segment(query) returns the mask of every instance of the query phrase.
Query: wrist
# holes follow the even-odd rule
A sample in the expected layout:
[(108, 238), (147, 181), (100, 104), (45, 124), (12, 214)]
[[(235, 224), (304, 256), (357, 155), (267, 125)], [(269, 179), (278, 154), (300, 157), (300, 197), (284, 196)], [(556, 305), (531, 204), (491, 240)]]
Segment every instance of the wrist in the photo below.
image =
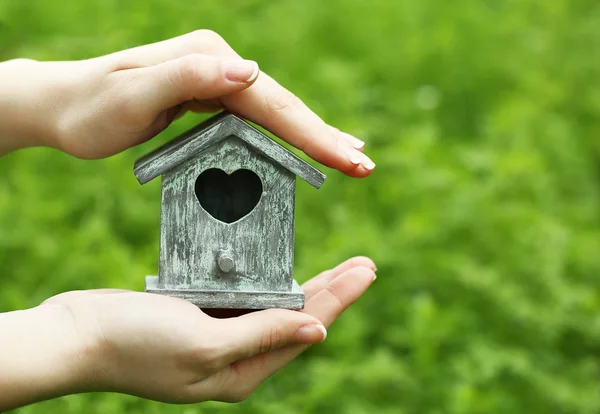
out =
[(45, 63), (27, 59), (16, 59), (0, 63), (0, 124), (0, 154), (27, 147), (40, 146), (56, 147), (57, 137), (57, 121), (61, 96), (54, 94), (53, 88), (61, 86), (52, 84), (57, 80)]
[(53, 305), (42, 305), (31, 309), (0, 314), (0, 330), (4, 333), (0, 348), (0, 367), (2, 367), (0, 378), (0, 411), (6, 410), (47, 399), (74, 393), (84, 392), (93, 389), (92, 360), (92, 352), (87, 342), (81, 340), (73, 317), (64, 307)]
[(58, 395), (64, 395), (76, 393), (98, 391), (110, 391), (106, 377), (107, 351), (105, 353), (104, 338), (94, 322), (95, 316), (90, 309), (84, 306), (77, 306), (76, 302), (73, 306), (62, 303), (45, 303), (34, 309), (49, 315), (53, 315), (53, 322), (60, 337), (56, 353), (61, 358), (60, 367), (56, 367), (62, 379), (58, 382), (62, 391)]

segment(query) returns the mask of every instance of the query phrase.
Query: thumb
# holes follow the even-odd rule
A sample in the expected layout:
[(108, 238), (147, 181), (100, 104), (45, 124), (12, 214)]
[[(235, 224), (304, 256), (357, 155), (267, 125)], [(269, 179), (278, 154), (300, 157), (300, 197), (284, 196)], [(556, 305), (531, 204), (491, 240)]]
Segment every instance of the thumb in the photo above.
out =
[(151, 106), (150, 110), (159, 112), (188, 101), (214, 99), (240, 91), (251, 86), (258, 76), (259, 72), (258, 64), (252, 60), (234, 59), (227, 59), (201, 54), (191, 54), (152, 66), (133, 69), (126, 71), (133, 78), (131, 82), (138, 102)]
[(296, 311), (277, 309), (272, 309), (250, 313), (239, 317), (220, 320), (221, 326), (227, 334), (228, 342), (222, 349), (225, 354), (225, 358), (231, 362), (249, 358), (255, 355), (290, 345), (299, 344), (312, 344), (321, 342), (327, 337), (327, 331), (319, 320), (309, 315)]

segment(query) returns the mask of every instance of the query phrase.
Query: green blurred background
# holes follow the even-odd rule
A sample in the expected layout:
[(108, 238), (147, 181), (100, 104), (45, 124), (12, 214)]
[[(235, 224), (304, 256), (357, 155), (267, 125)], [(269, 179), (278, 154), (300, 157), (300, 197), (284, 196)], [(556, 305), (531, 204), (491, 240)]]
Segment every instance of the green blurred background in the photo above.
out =
[[(115, 394), (75, 395), (23, 408), (17, 413), (454, 413), (600, 413), (600, 3), (596, 0), (397, 1), (305, 0), (265, 1), (152, 0), (46, 1), (0, 0), (0, 59), (19, 57), (52, 60), (87, 58), (205, 28), (219, 32), (243, 56), (257, 60), (261, 67), (298, 95), (328, 122), (365, 140), (377, 168), (367, 180), (354, 180), (327, 169), (328, 179), (319, 192), (299, 181), (297, 203), (296, 273), (301, 282), (353, 255), (368, 254), (378, 263), (378, 279), (364, 297), (331, 328), (327, 341), (313, 348), (259, 388), (251, 398), (238, 406), (212, 402), (178, 407)], [(159, 216), (159, 181), (140, 187), (131, 172), (134, 159), (199, 121), (200, 116), (187, 116), (154, 140), (110, 159), (84, 162), (48, 149), (29, 149), (0, 158), (0, 312), (30, 307), (50, 296), (67, 290), (109, 287), (143, 290), (143, 276), (156, 272)]]

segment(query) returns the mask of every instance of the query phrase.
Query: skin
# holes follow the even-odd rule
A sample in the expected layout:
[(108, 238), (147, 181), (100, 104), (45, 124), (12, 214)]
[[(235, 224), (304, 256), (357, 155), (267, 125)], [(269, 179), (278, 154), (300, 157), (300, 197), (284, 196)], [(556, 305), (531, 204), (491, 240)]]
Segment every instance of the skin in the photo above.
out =
[[(67, 394), (97, 391), (119, 392), (171, 403), (190, 403), (211, 400), (234, 402), (247, 398), (262, 382), (312, 345), (325, 340), (326, 330), (375, 280), (375, 264), (367, 257), (356, 257), (324, 272), (302, 285), (307, 297), (304, 311), (266, 310), (219, 319), (182, 300), (138, 292), (114, 290), (77, 291), (60, 294), (31, 309), (0, 314), (0, 411)], [(180, 37), (88, 60), (71, 62), (43, 62), (21, 59), (0, 63), (0, 155), (26, 147), (41, 146), (55, 148), (82, 159), (106, 158), (150, 139), (187, 111), (212, 111), (225, 108), (268, 129), (319, 162), (353, 177), (367, 177), (376, 166), (363, 152), (363, 142), (328, 125), (292, 94), (264, 73), (257, 74), (257, 63), (241, 59), (218, 34), (210, 31), (198, 31)]]

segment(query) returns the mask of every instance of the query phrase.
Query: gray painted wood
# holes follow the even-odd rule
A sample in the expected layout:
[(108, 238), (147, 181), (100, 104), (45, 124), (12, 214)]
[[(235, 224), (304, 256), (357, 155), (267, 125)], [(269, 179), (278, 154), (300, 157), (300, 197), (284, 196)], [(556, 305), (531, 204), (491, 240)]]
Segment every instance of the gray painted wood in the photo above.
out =
[[(293, 277), (295, 178), (298, 176), (318, 188), (326, 178), (323, 174), (234, 115), (224, 112), (203, 123), (137, 161), (133, 171), (142, 184), (162, 174), (162, 201), (159, 273), (157, 277), (146, 277), (146, 291), (182, 298), (205, 308), (231, 308), (254, 309), (276, 308), (301, 309), (304, 304), (304, 294)], [(243, 207), (256, 202), (256, 207), (244, 211)], [(237, 191), (237, 195), (223, 194), (224, 190)], [(196, 191), (197, 180), (202, 205)]]
[(271, 308), (294, 309), (301, 309), (304, 307), (305, 295), (298, 283), (294, 279), (291, 291), (285, 292), (260, 291), (256, 292), (222, 291), (182, 290), (172, 290), (160, 288), (157, 276), (146, 276), (146, 292), (165, 295), (186, 300), (202, 308), (208, 309), (212, 308), (223, 309), (266, 309)]
[[(295, 192), (295, 176), (279, 164), (256, 152), (254, 147), (236, 137), (229, 137), (176, 167), (169, 170), (163, 175), (159, 274), (159, 287), (170, 290), (245, 291), (290, 291), (293, 283), (294, 206)], [(263, 193), (256, 207), (247, 215), (236, 222), (229, 224), (217, 220), (204, 210), (196, 197), (195, 180), (204, 170), (218, 168), (230, 174), (240, 169), (247, 169), (255, 172), (262, 181)], [(236, 265), (226, 273), (218, 265), (219, 255), (223, 252), (228, 252)]]
[(233, 135), (238, 137), (250, 145), (256, 150), (318, 189), (323, 183), (326, 177), (324, 174), (238, 117), (228, 112), (222, 112), (152, 152), (142, 157), (135, 163), (134, 172), (139, 182), (143, 184), (163, 174), (202, 152), (226, 138)]

